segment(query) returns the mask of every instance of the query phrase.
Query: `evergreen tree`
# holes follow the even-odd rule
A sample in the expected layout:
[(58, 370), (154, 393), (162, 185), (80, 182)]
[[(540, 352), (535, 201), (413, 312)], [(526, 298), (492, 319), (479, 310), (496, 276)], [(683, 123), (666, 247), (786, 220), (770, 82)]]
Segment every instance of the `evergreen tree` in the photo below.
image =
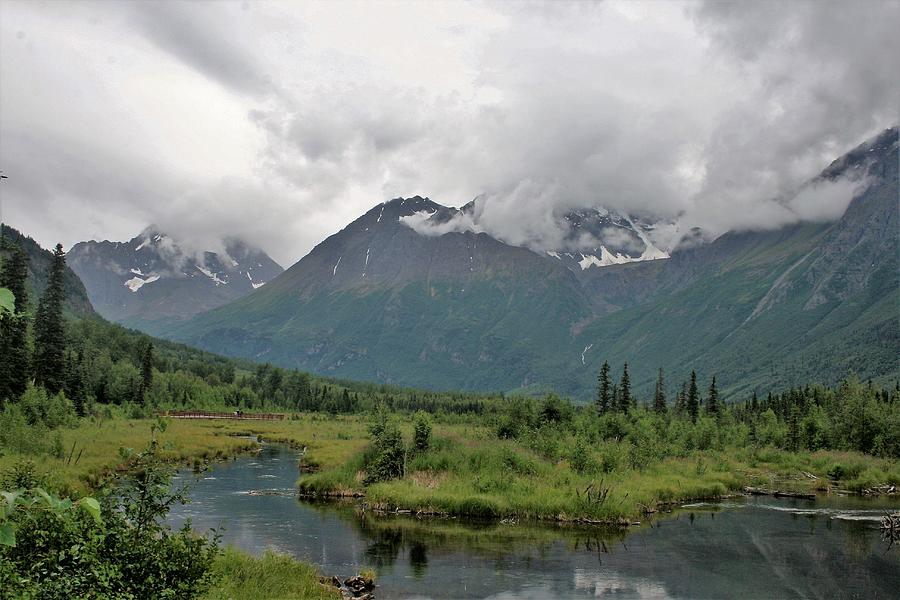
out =
[(610, 405), (612, 409), (618, 409), (619, 403), (620, 402), (619, 397), (620, 397), (619, 390), (619, 385), (614, 383), (612, 390), (611, 401)]
[(154, 350), (152, 342), (148, 341), (144, 349), (141, 359), (141, 379), (139, 393), (139, 401), (142, 405), (145, 401), (147, 392), (150, 388), (152, 384), (153, 374)]
[(667, 409), (665, 393), (664, 372), (662, 368), (659, 368), (658, 377), (654, 394), (653, 406), (654, 410), (658, 414), (665, 414)]
[(706, 407), (707, 413), (714, 416), (719, 416), (721, 407), (719, 406), (718, 394), (715, 374), (712, 378), (709, 389), (709, 393)]
[(687, 390), (687, 382), (683, 381), (679, 391), (676, 395), (675, 412), (681, 416), (685, 414), (687, 410), (686, 406)]
[(608, 412), (611, 407), (609, 363), (605, 360), (598, 375), (598, 383), (596, 403), (598, 412), (601, 414)]
[(790, 408), (788, 419), (788, 437), (787, 441), (788, 451), (797, 452), (800, 448), (800, 433), (799, 420), (800, 422), (799, 408), (795, 405)]
[(72, 400), (75, 407), (76, 414), (80, 417), (86, 416), (86, 387), (84, 367), (82, 356), (80, 352), (69, 352), (67, 360), (66, 380), (64, 390), (66, 397)]
[(64, 253), (61, 244), (56, 244), (46, 288), (40, 300), (35, 318), (34, 349), (34, 373), (36, 383), (43, 386), (54, 395), (63, 388), (65, 377), (65, 327), (63, 317), (63, 306), (65, 298), (64, 275), (66, 266)]
[(697, 386), (696, 372), (692, 369), (686, 401), (686, 408), (693, 422), (696, 422), (699, 414), (699, 396)]
[(27, 278), (28, 256), (20, 242), (12, 247), (11, 254), (4, 262), (0, 271), (0, 287), (5, 287), (13, 293), (15, 300), (15, 313), (0, 315), (0, 411), (3, 407), (5, 399), (14, 400), (20, 398), (26, 389), (29, 377), (29, 362), (27, 338), (27, 330), (28, 322), (26, 314), (28, 299), (26, 283)]
[(619, 402), (618, 409), (622, 412), (627, 414), (632, 405), (632, 400), (630, 386), (630, 380), (628, 372), (628, 365), (627, 362), (624, 364), (622, 377), (619, 386)]

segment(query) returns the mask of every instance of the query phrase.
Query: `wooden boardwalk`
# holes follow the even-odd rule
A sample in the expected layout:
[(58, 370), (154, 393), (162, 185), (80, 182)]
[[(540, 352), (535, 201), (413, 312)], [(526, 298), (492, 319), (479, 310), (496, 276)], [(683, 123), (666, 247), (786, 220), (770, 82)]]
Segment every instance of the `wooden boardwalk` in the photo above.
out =
[(159, 415), (163, 417), (181, 419), (221, 419), (244, 420), (283, 420), (286, 416), (285, 414), (271, 413), (245, 413), (241, 411), (229, 412), (187, 411), (167, 411)]

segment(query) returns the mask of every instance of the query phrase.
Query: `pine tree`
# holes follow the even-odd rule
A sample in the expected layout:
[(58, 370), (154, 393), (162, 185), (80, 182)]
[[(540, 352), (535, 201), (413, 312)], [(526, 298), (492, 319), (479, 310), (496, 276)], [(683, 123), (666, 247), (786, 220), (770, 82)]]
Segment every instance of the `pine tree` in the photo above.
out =
[(715, 416), (720, 415), (720, 408), (715, 374), (712, 378), (708, 393), (709, 393), (706, 409), (708, 414)]
[(664, 372), (662, 368), (659, 368), (658, 377), (654, 394), (653, 406), (654, 410), (658, 414), (665, 414), (667, 409), (665, 393)]
[(15, 300), (15, 313), (0, 315), (0, 411), (3, 407), (5, 399), (14, 400), (19, 399), (26, 389), (29, 377), (29, 362), (27, 338), (27, 330), (28, 322), (26, 314), (28, 299), (26, 283), (27, 278), (28, 256), (20, 242), (12, 247), (12, 253), (4, 262), (0, 271), (0, 287), (5, 287), (13, 293)]
[(605, 360), (598, 375), (598, 384), (596, 401), (598, 413), (603, 414), (609, 411), (611, 398), (610, 395), (610, 385), (609, 364)]
[(54, 395), (62, 389), (65, 381), (65, 329), (63, 317), (63, 305), (65, 298), (64, 281), (65, 265), (65, 254), (60, 243), (56, 245), (46, 288), (40, 300), (35, 318), (34, 351), (34, 373), (36, 383), (43, 386)]
[(690, 383), (686, 400), (686, 407), (693, 422), (696, 422), (699, 414), (699, 396), (697, 386), (696, 372), (692, 370), (690, 379)]
[(630, 380), (628, 372), (628, 365), (626, 361), (623, 368), (623, 372), (619, 387), (619, 402), (618, 407), (621, 412), (627, 413), (631, 407), (632, 401), (630, 386)]
[(146, 398), (146, 394), (149, 390), (152, 384), (154, 355), (152, 342), (148, 341), (144, 349), (141, 359), (141, 379), (139, 393), (139, 403), (143, 405)]

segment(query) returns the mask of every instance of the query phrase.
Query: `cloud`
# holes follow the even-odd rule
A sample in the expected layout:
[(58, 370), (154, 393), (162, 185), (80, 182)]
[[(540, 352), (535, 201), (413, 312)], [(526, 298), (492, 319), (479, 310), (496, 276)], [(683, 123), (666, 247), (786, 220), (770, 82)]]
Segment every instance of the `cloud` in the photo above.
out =
[(695, 224), (717, 234), (730, 228), (775, 227), (801, 219), (835, 219), (854, 188), (849, 183), (803, 188), (832, 159), (899, 119), (900, 3), (832, 4), (792, 3), (386, 3), (0, 3), (0, 167), (11, 177), (0, 186), (6, 217), (47, 245), (95, 237), (126, 240), (153, 222), (195, 246), (215, 245), (225, 236), (243, 237), (287, 266), (370, 207), (390, 197), (424, 195), (451, 206), (481, 196), (474, 223), (509, 242), (549, 248), (567, 242), (557, 217), (574, 208), (596, 205), (673, 222), (649, 234), (660, 247), (669, 247)]
[(134, 2), (127, 4), (131, 22), (139, 34), (163, 51), (190, 66), (203, 75), (237, 92), (255, 95), (263, 95), (274, 90), (273, 82), (267, 75), (267, 64), (257, 59), (252, 46), (234, 38), (244, 30), (240, 25), (240, 20), (245, 18), (249, 5), (245, 3), (241, 9), (236, 3), (221, 3), (213, 15), (202, 2), (166, 2), (155, 4), (144, 2)]

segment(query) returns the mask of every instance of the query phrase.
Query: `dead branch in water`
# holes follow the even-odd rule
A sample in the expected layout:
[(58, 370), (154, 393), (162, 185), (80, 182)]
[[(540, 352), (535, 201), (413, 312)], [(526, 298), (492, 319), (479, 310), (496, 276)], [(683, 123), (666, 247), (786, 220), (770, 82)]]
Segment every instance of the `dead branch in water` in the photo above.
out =
[(783, 497), (788, 498), (815, 499), (816, 495), (813, 493), (799, 492), (776, 490), (748, 486), (743, 488), (744, 492), (751, 495), (761, 495), (772, 496), (778, 498)]

